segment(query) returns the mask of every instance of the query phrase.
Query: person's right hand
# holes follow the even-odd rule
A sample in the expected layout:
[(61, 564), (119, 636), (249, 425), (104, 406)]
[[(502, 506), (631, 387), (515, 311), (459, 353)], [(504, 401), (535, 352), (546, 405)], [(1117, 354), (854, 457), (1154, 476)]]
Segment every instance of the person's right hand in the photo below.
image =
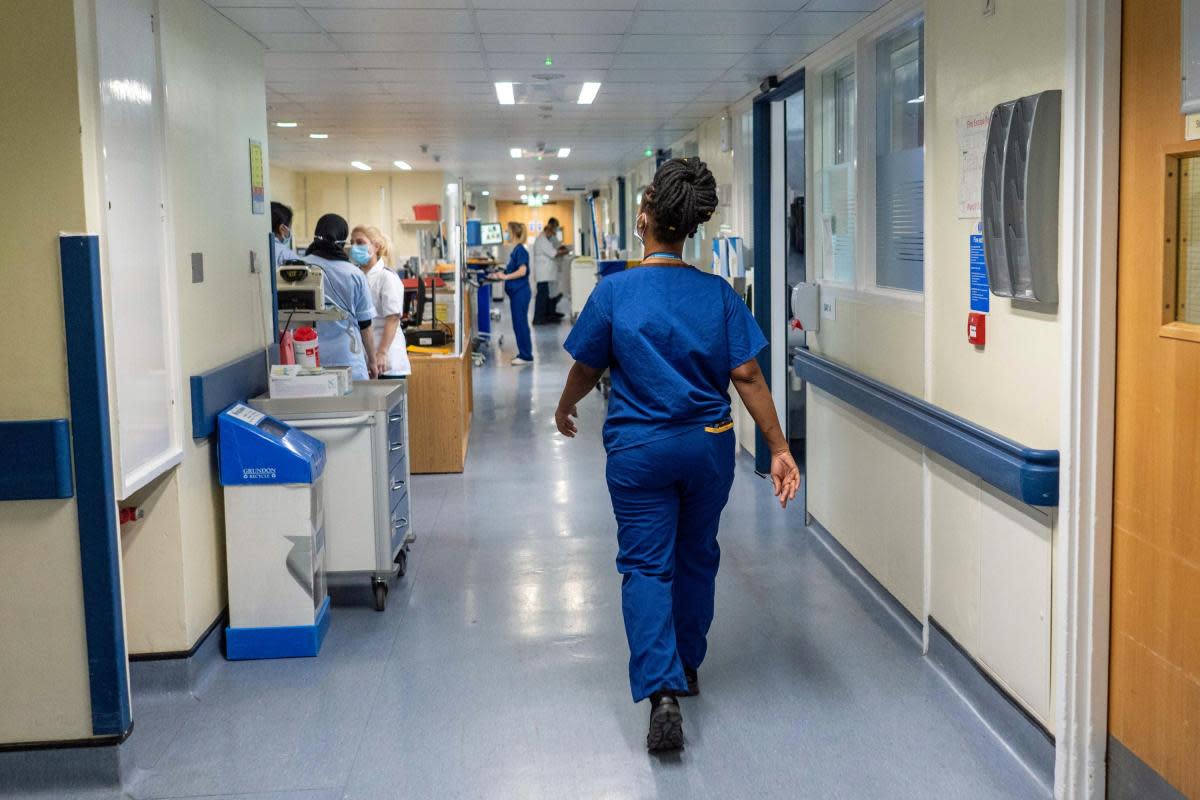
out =
[(789, 450), (784, 450), (773, 454), (770, 474), (774, 487), (775, 496), (779, 499), (782, 508), (786, 508), (788, 502), (795, 498), (800, 484), (800, 472)]
[(573, 406), (566, 409), (559, 407), (555, 413), (555, 420), (558, 431), (564, 436), (568, 438), (574, 438), (578, 431), (575, 421), (577, 414), (577, 408)]

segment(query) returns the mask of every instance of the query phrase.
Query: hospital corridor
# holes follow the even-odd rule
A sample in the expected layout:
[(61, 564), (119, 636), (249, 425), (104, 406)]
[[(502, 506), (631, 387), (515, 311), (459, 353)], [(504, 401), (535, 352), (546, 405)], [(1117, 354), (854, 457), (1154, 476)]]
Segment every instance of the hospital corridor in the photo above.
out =
[(0, 33), (0, 213), (5, 222), (0, 398), (0, 800), (795, 800), (1200, 800), (1200, 0), (8, 0)]

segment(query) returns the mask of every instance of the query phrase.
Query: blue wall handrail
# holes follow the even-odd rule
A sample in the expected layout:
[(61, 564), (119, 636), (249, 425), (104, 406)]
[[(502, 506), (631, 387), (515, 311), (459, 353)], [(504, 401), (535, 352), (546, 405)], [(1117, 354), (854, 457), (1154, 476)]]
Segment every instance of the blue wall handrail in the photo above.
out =
[(801, 348), (793, 350), (793, 368), (798, 376), (883, 423), (928, 449), (941, 455), (1013, 497), (1033, 506), (1054, 507), (1059, 503), (1059, 451), (1030, 448), (924, 401)]
[(233, 403), (246, 400), (266, 392), (268, 385), (268, 366), (271, 356), (266, 349), (260, 349), (213, 369), (190, 377), (192, 408), (192, 435), (194, 439), (204, 439), (216, 432), (216, 416)]
[(44, 419), (38, 420), (0, 421), (0, 463), (5, 467), (0, 473), (0, 501), (72, 498), (74, 494), (74, 487), (69, 424), (66, 419)]

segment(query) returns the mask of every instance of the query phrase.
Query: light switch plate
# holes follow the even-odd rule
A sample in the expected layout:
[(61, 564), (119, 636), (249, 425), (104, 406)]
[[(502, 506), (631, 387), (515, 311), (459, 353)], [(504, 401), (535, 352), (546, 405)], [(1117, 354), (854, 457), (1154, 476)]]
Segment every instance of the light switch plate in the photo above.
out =
[(191, 256), (192, 283), (202, 283), (204, 279), (203, 252), (193, 252)]
[(1186, 114), (1185, 121), (1185, 140), (1191, 141), (1200, 140), (1200, 113)]

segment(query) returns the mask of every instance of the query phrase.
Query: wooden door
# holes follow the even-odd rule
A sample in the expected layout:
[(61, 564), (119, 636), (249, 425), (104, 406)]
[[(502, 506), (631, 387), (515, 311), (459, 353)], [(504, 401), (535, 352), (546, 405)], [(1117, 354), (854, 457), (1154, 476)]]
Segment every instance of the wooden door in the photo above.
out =
[[(1193, 225), (1200, 226), (1200, 157), (1190, 163), (1188, 153), (1200, 154), (1200, 141), (1185, 142), (1185, 119), (1180, 110), (1180, 0), (1126, 0), (1123, 21), (1119, 251), (1116, 458), (1113, 544), (1110, 733), (1185, 795), (1200, 798), (1200, 325), (1175, 321), (1200, 309), (1187, 309), (1187, 286), (1180, 290), (1176, 269), (1188, 270)], [(1194, 273), (1200, 278), (1200, 236), (1195, 236)], [(1187, 218), (1180, 225), (1176, 213), (1182, 208)]]

